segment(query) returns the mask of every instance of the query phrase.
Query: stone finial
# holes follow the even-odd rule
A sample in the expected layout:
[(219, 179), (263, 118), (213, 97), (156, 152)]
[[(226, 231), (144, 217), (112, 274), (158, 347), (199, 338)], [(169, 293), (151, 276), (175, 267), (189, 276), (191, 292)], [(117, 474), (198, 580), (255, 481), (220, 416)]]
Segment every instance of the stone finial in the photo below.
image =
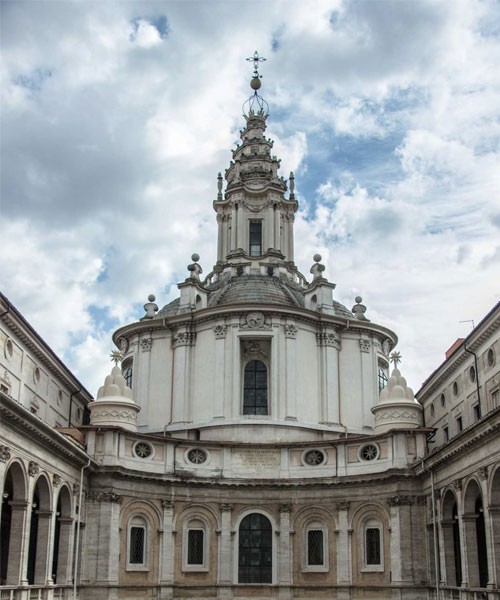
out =
[(217, 179), (217, 187), (218, 191), (217, 196), (217, 201), (222, 200), (223, 196), (222, 198), (223, 179), (221, 174), (219, 171)]
[(323, 275), (322, 275), (325, 270), (325, 266), (322, 264), (320, 262), (322, 258), (320, 254), (315, 254), (312, 259), (316, 262), (312, 266), (310, 270), (310, 272), (313, 276), (313, 281), (319, 279), (323, 278)]
[(137, 414), (141, 408), (132, 400), (132, 390), (128, 387), (119, 367), (116, 364), (112, 369), (110, 374), (105, 378), (104, 385), (99, 388), (96, 400), (88, 405), (91, 412), (91, 417), (90, 421), (92, 425), (103, 427), (111, 427), (118, 426), (131, 431), (137, 431)]
[(360, 296), (356, 296), (355, 300), (356, 304), (352, 307), (351, 311), (352, 311), (354, 315), (358, 320), (369, 321), (365, 315), (367, 308), (363, 303), (362, 305), (362, 297)]
[(407, 384), (406, 380), (401, 374), (397, 366), (397, 361), (401, 359), (398, 352), (398, 356), (394, 359), (395, 366), (385, 388), (381, 389), (378, 405), (372, 408), (375, 420), (375, 433), (382, 433), (394, 429), (416, 428), (421, 425), (422, 406), (415, 400), (413, 391)]
[(290, 195), (290, 199), (294, 199), (295, 195), (294, 193), (295, 185), (295, 179), (293, 171), (291, 171), (290, 174), (289, 179)]
[(155, 295), (151, 294), (148, 297), (148, 302), (144, 305), (144, 309), (146, 313), (142, 318), (141, 321), (143, 320), (152, 319), (155, 317), (155, 313), (158, 312), (159, 308), (158, 307), (156, 303), (155, 305)]
[(122, 374), (121, 370), (116, 364), (112, 370), (110, 375), (108, 375), (105, 379), (104, 385), (99, 388), (96, 401), (98, 401), (106, 397), (115, 396), (121, 396), (131, 400), (132, 398), (132, 393), (131, 389), (127, 387), (125, 379)]
[(190, 273), (189, 279), (194, 279), (192, 280), (200, 281), (200, 274), (203, 272), (201, 267), (198, 262), (200, 258), (200, 256), (196, 253), (194, 253), (191, 257), (191, 258), (194, 262), (187, 267), (187, 268)]

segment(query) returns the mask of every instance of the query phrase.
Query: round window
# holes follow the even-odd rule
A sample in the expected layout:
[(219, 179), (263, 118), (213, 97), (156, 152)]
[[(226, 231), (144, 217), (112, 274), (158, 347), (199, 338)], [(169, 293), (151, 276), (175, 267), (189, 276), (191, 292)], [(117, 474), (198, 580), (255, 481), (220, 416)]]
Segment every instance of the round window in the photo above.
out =
[(369, 461), (377, 459), (379, 456), (379, 449), (377, 445), (373, 444), (367, 444), (362, 446), (359, 452), (359, 456), (362, 460)]
[(33, 373), (33, 379), (35, 384), (38, 384), (40, 381), (41, 377), (41, 373), (39, 368), (37, 367), (35, 367)]
[(474, 366), (471, 366), (469, 370), (469, 377), (471, 382), (475, 382), (476, 378), (476, 372)]
[(145, 442), (136, 442), (133, 448), (133, 451), (136, 457), (144, 459), (152, 456), (153, 452), (152, 446)]
[(202, 464), (206, 462), (208, 457), (207, 453), (204, 449), (198, 448), (191, 448), (187, 453), (187, 457), (188, 461), (194, 464)]
[(13, 355), (13, 343), (11, 339), (7, 338), (5, 342), (4, 349), (4, 354), (7, 359), (11, 359)]
[(313, 466), (318, 466), (324, 464), (326, 461), (326, 455), (322, 450), (318, 449), (314, 449), (305, 452), (303, 456), (303, 461), (306, 465)]
[(435, 412), (434, 404), (431, 404), (430, 407), (430, 412), (431, 416), (434, 416)]
[(493, 349), (494, 348), (490, 348), (487, 353), (487, 363), (489, 367), (493, 367), (495, 364), (496, 360), (495, 353)]
[(454, 382), (452, 387), (453, 393), (456, 397), (458, 394), (458, 386), (457, 382)]
[(445, 407), (446, 401), (445, 395), (443, 392), (440, 397), (441, 406), (444, 407)]

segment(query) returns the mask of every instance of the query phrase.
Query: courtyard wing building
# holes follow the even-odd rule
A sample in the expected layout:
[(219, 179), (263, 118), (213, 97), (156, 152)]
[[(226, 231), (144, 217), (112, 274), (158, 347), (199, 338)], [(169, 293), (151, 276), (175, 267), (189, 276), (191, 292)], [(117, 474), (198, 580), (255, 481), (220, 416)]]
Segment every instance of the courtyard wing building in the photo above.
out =
[(3, 484), (1, 600), (76, 597), (86, 600), (207, 598), (312, 599), (499, 599), (500, 565), (500, 304), (495, 307), (465, 340), (459, 342), (443, 364), (429, 378), (415, 398), (400, 370), (396, 333), (371, 319), (359, 296), (348, 309), (335, 299), (335, 284), (325, 278), (320, 256), (315, 254), (308, 278), (298, 271), (294, 261), (294, 216), (298, 208), (292, 173), (287, 181), (280, 174), (272, 140), (266, 137), (267, 105), (258, 93), (260, 82), (256, 73), (239, 143), (223, 176), (219, 175), (214, 207), (217, 225), (217, 259), (213, 270), (204, 277), (199, 256), (193, 255), (177, 299), (161, 308), (150, 295), (140, 319), (115, 331), (122, 366), (114, 366), (93, 401), (4, 296), (0, 316), (0, 375), (2, 407), (1, 475)]

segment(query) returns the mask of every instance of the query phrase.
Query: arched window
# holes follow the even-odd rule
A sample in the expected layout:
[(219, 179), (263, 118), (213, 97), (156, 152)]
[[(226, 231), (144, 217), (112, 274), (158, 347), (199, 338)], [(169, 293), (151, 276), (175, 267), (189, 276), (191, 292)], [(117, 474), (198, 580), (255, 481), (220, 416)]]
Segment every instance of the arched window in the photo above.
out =
[(265, 415), (269, 414), (268, 407), (268, 392), (267, 369), (266, 365), (262, 361), (256, 360), (252, 360), (246, 364), (244, 374), (243, 415)]
[(328, 551), (327, 541), (328, 531), (325, 525), (320, 521), (313, 521), (308, 523), (305, 529), (305, 536), (304, 561), (303, 570), (308, 571), (326, 571), (328, 568)]
[(127, 545), (127, 570), (148, 570), (148, 525), (146, 519), (141, 516), (135, 516), (130, 519), (128, 526)]
[(239, 529), (238, 583), (272, 583), (272, 527), (268, 518), (260, 513), (253, 513), (246, 516), (241, 522)]
[(123, 378), (124, 376), (126, 384), (131, 390), (132, 388), (133, 376), (132, 362), (127, 362), (122, 368)]
[(183, 571), (208, 571), (208, 559), (207, 530), (205, 521), (199, 518), (189, 519), (184, 528), (183, 553)]
[(363, 571), (384, 571), (383, 556), (383, 533), (382, 526), (378, 520), (374, 519), (370, 519), (365, 522), (363, 530)]

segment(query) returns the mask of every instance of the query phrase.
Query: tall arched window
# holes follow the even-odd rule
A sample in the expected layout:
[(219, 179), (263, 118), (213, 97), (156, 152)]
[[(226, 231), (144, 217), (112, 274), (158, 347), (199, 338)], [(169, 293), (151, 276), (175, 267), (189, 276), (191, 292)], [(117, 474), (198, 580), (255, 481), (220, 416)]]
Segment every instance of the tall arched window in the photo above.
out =
[(132, 388), (133, 374), (133, 366), (131, 361), (130, 361), (123, 365), (122, 366), (122, 373), (126, 383), (127, 387)]
[(371, 518), (365, 521), (363, 529), (363, 571), (384, 571), (383, 541), (383, 530), (382, 525), (378, 519)]
[(141, 516), (135, 516), (128, 522), (127, 543), (127, 570), (148, 570), (148, 524), (145, 518)]
[(239, 529), (238, 583), (272, 583), (272, 527), (268, 518), (262, 514), (256, 513), (252, 513), (244, 518), (241, 523)]
[(252, 360), (246, 364), (244, 374), (243, 414), (248, 415), (265, 415), (269, 414), (268, 407), (268, 392), (267, 369), (266, 365), (262, 361), (256, 360)]

